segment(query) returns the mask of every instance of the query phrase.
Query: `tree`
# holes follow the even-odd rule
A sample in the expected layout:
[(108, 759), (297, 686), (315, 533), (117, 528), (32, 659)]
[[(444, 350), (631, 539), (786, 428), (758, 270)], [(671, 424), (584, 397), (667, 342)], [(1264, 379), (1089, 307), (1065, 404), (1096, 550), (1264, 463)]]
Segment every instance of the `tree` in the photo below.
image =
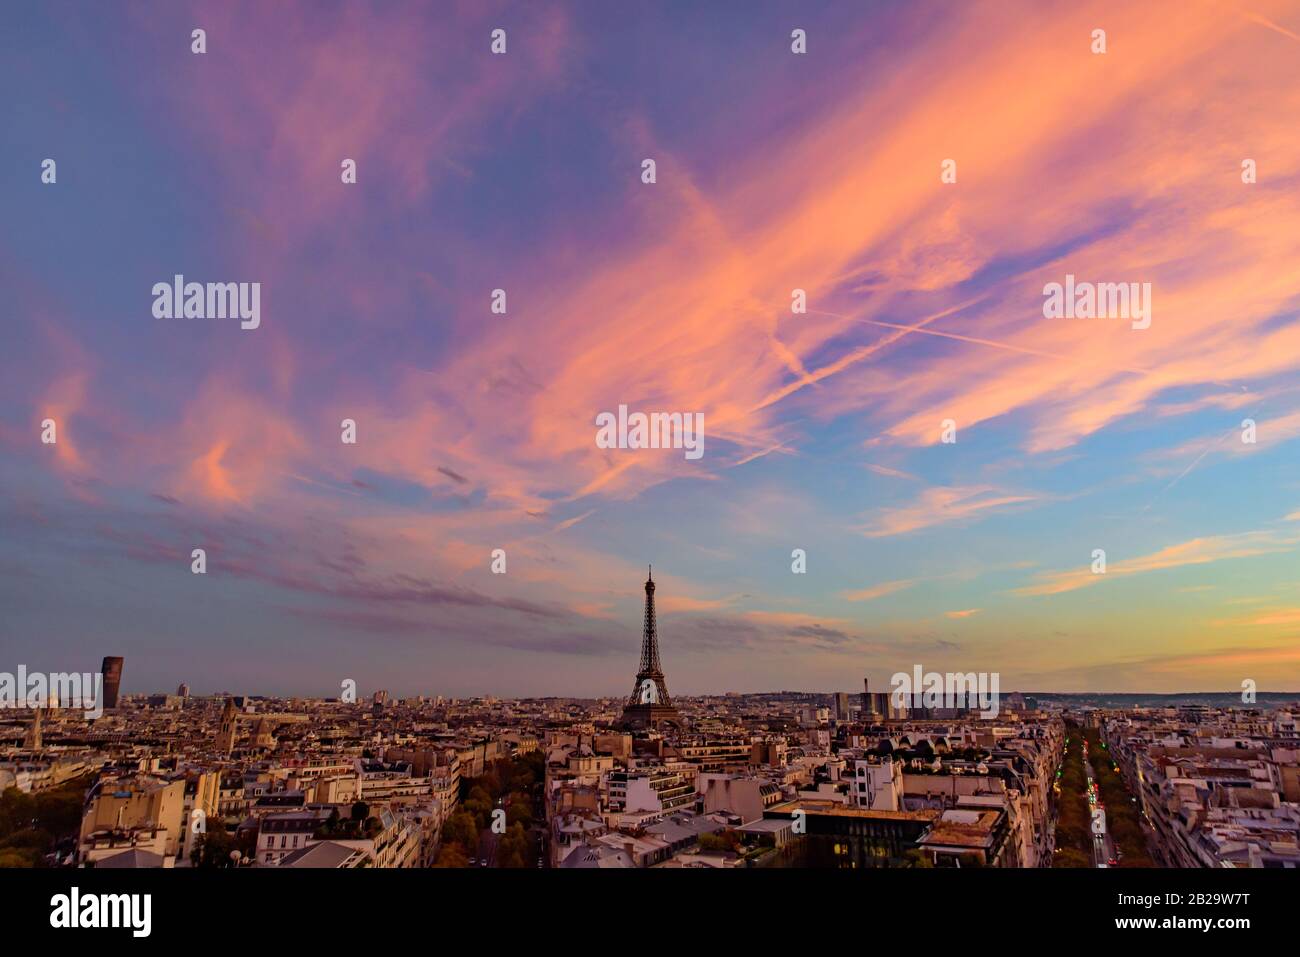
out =
[(0, 856), (12, 867), (41, 867), (44, 856), (54, 850), (59, 841), (73, 837), (79, 829), (85, 791), (90, 782), (85, 775), (38, 794), (26, 794), (15, 788), (6, 789), (0, 796)]
[(352, 805), (350, 819), (359, 824), (365, 821), (370, 816), (369, 807), (365, 802), (357, 801)]
[(528, 848), (528, 836), (524, 828), (521, 824), (516, 823), (509, 828), (498, 844), (496, 857), (499, 867), (510, 868), (518, 868), (523, 867)]
[(468, 858), (458, 844), (451, 843), (442, 845), (433, 866), (439, 868), (461, 868), (468, 867)]
[(230, 855), (232, 850), (237, 850), (236, 840), (222, 826), (199, 835), (191, 851), (191, 862), (197, 868), (228, 868), (234, 865)]
[(911, 848), (904, 852), (904, 866), (912, 868), (933, 868), (933, 863), (930, 857), (924, 850), (917, 848)]
[(1053, 860), (1053, 867), (1064, 868), (1089, 868), (1093, 865), (1090, 857), (1072, 847), (1058, 848)]
[(715, 834), (705, 833), (700, 836), (699, 843), (701, 849), (709, 851), (735, 851), (741, 841), (741, 834), (737, 831), (729, 829)]
[(507, 811), (507, 820), (509, 824), (519, 823), (526, 827), (530, 826), (533, 821), (533, 816), (530, 797), (526, 794), (520, 793), (513, 793), (510, 797), (510, 801)]
[(36, 864), (27, 853), (20, 852), (9, 848), (0, 849), (0, 868), (33, 868)]
[(466, 853), (477, 849), (479, 829), (473, 815), (463, 810), (456, 810), (443, 826), (442, 835), (444, 842), (452, 842), (458, 844)]

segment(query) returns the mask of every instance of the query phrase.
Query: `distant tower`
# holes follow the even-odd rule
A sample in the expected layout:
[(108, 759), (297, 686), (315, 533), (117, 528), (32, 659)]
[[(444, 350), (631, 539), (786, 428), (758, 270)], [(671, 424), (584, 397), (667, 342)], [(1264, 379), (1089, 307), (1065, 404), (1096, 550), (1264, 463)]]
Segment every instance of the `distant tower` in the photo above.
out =
[(190, 693), (190, 689), (189, 685), (185, 683), (182, 683), (178, 686), (177, 695), (182, 698), (188, 698)]
[(124, 662), (124, 658), (119, 656), (107, 656), (103, 658), (101, 667), (103, 692), (103, 709), (114, 709), (118, 707), (120, 685)]
[(228, 755), (233, 751), (237, 736), (237, 713), (233, 698), (227, 698), (223, 709), (218, 733), (216, 739), (216, 749)]
[(631, 694), (624, 709), (622, 724), (629, 729), (647, 729), (666, 724), (680, 725), (680, 717), (671, 702), (660, 661), (654, 601), (655, 586), (651, 574), (645, 584), (645, 605), (640, 665)]
[(42, 722), (43, 708), (37, 706), (34, 710), (34, 716), (32, 722), (27, 731), (24, 742), (24, 748), (33, 751), (40, 751), (43, 745)]

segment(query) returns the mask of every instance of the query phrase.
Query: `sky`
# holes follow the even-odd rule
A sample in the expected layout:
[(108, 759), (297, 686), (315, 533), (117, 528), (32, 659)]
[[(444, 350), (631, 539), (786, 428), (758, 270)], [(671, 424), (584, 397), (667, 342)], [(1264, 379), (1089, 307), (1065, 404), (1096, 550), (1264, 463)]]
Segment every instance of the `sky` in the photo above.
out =
[[(1297, 690), (1300, 673), (1300, 3), (1271, 1), (785, 3), (13, 3), (0, 19), (0, 670), (95, 670), (103, 654), (125, 655), (123, 689), (337, 696), (342, 681), (399, 694), (626, 695), (638, 665), (645, 568), (655, 566), (661, 653), (670, 692), (885, 689), (894, 671), (996, 672), (1005, 691)], [(154, 318), (152, 287), (179, 274), (197, 282), (260, 282), (260, 327), (229, 320)], [(704, 450), (599, 448), (595, 416), (619, 409), (704, 414)], [(1149, 328), (1116, 316), (1046, 317), (1044, 286), (1078, 281), (1151, 284)], [(192, 549), (206, 550), (206, 574), (192, 574)], [(493, 29), (506, 30), (506, 53), (490, 52)], [(341, 442), (342, 420), (356, 421), (356, 444)], [(493, 289), (506, 290), (506, 314), (491, 311)], [(191, 52), (193, 29), (206, 30), (206, 53)]]

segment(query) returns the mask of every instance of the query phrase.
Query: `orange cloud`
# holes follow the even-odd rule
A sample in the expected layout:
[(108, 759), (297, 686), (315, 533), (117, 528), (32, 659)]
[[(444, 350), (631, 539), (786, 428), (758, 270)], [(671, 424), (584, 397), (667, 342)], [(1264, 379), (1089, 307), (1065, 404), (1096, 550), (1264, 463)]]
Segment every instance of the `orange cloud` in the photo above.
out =
[(1300, 538), (1288, 538), (1264, 530), (1239, 534), (1198, 538), (1167, 547), (1145, 556), (1109, 563), (1105, 573), (1093, 573), (1090, 566), (1040, 575), (1038, 583), (1017, 589), (1013, 593), (1027, 596), (1060, 594), (1097, 584), (1107, 579), (1190, 565), (1204, 564), (1224, 560), (1292, 551)]
[(898, 580), (886, 582), (860, 590), (841, 592), (840, 597), (850, 602), (868, 601), (891, 594), (904, 589), (909, 588), (915, 584), (916, 580)]
[(938, 525), (982, 517), (985, 513), (1036, 500), (1036, 496), (1007, 493), (990, 486), (972, 486), (968, 487), (938, 487), (925, 490), (914, 504), (906, 507), (882, 509), (871, 522), (859, 528), (860, 533), (869, 537), (882, 537), (902, 534)]

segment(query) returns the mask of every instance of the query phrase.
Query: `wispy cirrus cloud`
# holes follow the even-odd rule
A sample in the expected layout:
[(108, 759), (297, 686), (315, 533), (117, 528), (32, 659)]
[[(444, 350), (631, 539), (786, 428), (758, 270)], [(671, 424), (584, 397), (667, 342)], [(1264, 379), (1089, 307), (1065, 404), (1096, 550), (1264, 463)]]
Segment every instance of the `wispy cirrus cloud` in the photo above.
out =
[(899, 535), (940, 525), (976, 520), (996, 511), (1038, 500), (1042, 496), (1011, 492), (987, 485), (971, 486), (937, 487), (924, 490), (913, 504), (901, 507), (880, 509), (858, 528), (859, 533), (872, 538)]
[(902, 470), (872, 463), (870, 463), (864, 466), (867, 470), (883, 476), (906, 479), (916, 481), (918, 477)]
[(862, 589), (841, 592), (840, 597), (847, 601), (854, 602), (870, 601), (912, 587), (917, 581), (908, 579), (885, 582)]
[[(1179, 476), (1132, 525), (1145, 557), (1112, 562), (1109, 577), (1283, 550), (1284, 540), (1204, 534), (1209, 499), (1240, 483), (1196, 484), (1198, 463), (1212, 460), (1249, 478), (1265, 451), (1282, 482), (1263, 476), (1247, 494), (1299, 517), (1284, 458), (1300, 430), (1287, 384), (1300, 366), (1294, 263), (1300, 261), (1300, 88), (1295, 83), (1294, 3), (1258, 0), (1249, 16), (1172, 0), (1135, 4), (919, 3), (809, 13), (819, 55), (795, 59), (769, 42), (788, 28), (766, 8), (716, 57), (709, 9), (616, 22), (563, 2), (519, 14), (507, 58), (486, 53), (489, 13), (464, 4), (439, 13), (376, 3), (323, 13), (251, 4), (208, 12), (209, 55), (186, 52), (187, 12), (90, 15), (97, 36), (123, 50), (116, 60), (74, 57), (61, 12), (32, 14), (44, 30), (21, 56), (0, 58), (4, 86), (35, 91), (13, 138), (48, 142), (42, 117), (61, 116), (78, 177), (8, 196), (0, 233), (0, 274), (13, 314), (0, 393), (0, 502), (21, 530), (6, 546), (48, 550), (36, 582), (60, 582), (90, 551), (124, 605), (102, 629), (130, 645), (155, 603), (185, 605), (178, 590), (117, 587), (179, 564), (196, 540), (212, 546), (209, 592), (252, 614), (289, 603), (344, 636), (439, 636), (439, 619), (454, 614), (459, 633), (603, 658), (635, 642), (645, 561), (664, 562), (663, 609), (701, 649), (749, 648), (754, 683), (833, 678), (816, 661), (905, 646), (902, 632), (868, 641), (877, 624), (820, 615), (825, 606), (892, 596), (913, 622), (938, 614), (915, 582), (948, 578), (962, 585), (961, 634), (1041, 628), (979, 593), (1008, 587), (981, 543), (1041, 567), (1057, 536), (1105, 519), (1107, 487), (1144, 472)], [(265, 323), (253, 334), (149, 319), (145, 292), (183, 263), (265, 283)], [(635, 408), (704, 411), (706, 458), (595, 448), (592, 416), (625, 401)], [(1153, 282), (1153, 325), (1043, 318), (1041, 288), (1069, 272), (1086, 279)], [(463, 646), (450, 664), (431, 637), (426, 654), (454, 674), (497, 677), (512, 668)], [(1096, 583), (1087, 570), (1045, 573), (1022, 594), (1056, 594)], [(961, 578), (920, 532), (943, 528), (979, 574)], [(1227, 441), (1258, 398), (1258, 446)], [(1114, 42), (1106, 57), (1089, 54), (1087, 36), (1103, 20)], [(58, 448), (33, 441), (46, 413), (61, 420)], [(809, 550), (809, 575), (793, 579), (787, 558), (795, 545)], [(509, 287), (509, 316), (488, 313), (487, 291)], [(1054, 508), (1041, 530), (1015, 518), (1041, 502)], [(487, 555), (508, 550), (510, 575), (488, 578)], [(716, 653), (696, 673), (723, 683), (731, 674)], [(266, 647), (296, 648), (297, 632), (267, 630)], [(936, 444), (944, 417), (959, 423), (958, 447)], [(659, 158), (659, 183), (638, 182), (641, 157)], [(74, 187), (98, 192), (97, 202), (56, 205)], [(337, 441), (343, 417), (360, 423), (355, 447)], [(358, 160), (358, 184), (339, 183), (341, 158)], [(937, 164), (955, 157), (959, 182), (940, 184)], [(790, 313), (792, 288), (808, 291), (809, 313)], [(1245, 156), (1259, 160), (1259, 183), (1240, 181)], [(1229, 604), (1241, 587), (1225, 580), (1212, 600)], [(784, 611), (748, 613), (751, 594)], [(539, 672), (516, 667), (519, 690)], [(95, 163), (106, 154), (150, 162)]]
[(1244, 533), (1198, 538), (1168, 546), (1152, 553), (1134, 558), (1108, 562), (1106, 573), (1094, 573), (1089, 566), (1071, 570), (1043, 573), (1034, 584), (1015, 589), (1014, 594), (1029, 596), (1055, 595), (1098, 584), (1106, 580), (1191, 565), (1201, 565), (1220, 561), (1293, 551), (1300, 540), (1298, 536), (1286, 536), (1270, 531), (1254, 531)]

